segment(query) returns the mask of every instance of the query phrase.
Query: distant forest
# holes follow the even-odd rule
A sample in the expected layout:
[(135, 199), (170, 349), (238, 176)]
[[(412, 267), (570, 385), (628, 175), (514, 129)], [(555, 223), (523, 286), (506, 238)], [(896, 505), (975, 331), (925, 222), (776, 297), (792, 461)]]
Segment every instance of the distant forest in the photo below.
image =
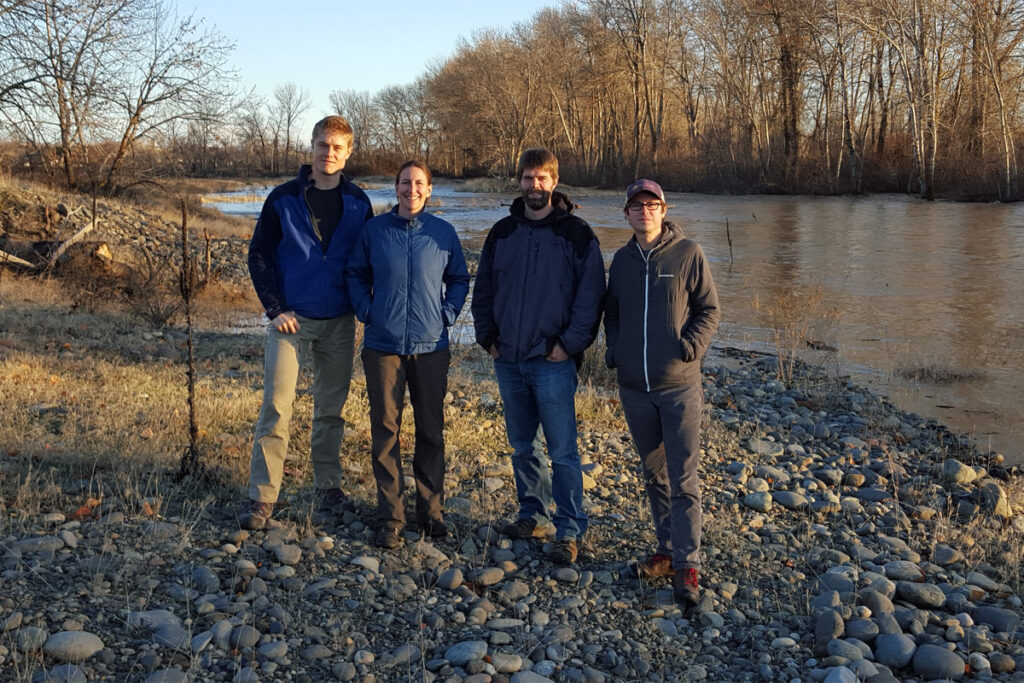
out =
[[(1024, 129), (1024, 0), (567, 0), (515, 26), (478, 32), (454, 45), (450, 56), (429, 67), (415, 82), (371, 92), (337, 89), (325, 79), (333, 108), (351, 121), (357, 137), (351, 166), (360, 172), (385, 173), (407, 158), (424, 158), (438, 174), (453, 176), (510, 175), (522, 149), (543, 144), (559, 154), (563, 182), (616, 187), (638, 176), (654, 176), (673, 189), (715, 192), (857, 193), (898, 192), (922, 196), (1013, 200), (1022, 197), (1020, 140)], [(154, 175), (255, 175), (291, 173), (308, 148), (309, 131), (296, 128), (310, 108), (310, 95), (292, 83), (277, 84), (270, 99), (236, 90), (227, 65), (233, 45), (222, 35), (174, 12), (163, 0), (0, 0), (0, 138), (0, 164), (6, 171), (43, 174), (62, 184), (114, 191), (133, 180)]]

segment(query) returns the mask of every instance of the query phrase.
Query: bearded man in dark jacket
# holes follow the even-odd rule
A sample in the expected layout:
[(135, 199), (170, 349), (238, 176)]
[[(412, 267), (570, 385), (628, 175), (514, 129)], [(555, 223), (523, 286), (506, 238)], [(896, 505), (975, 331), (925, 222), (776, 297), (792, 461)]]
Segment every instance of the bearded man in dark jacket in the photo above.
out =
[[(577, 384), (577, 363), (597, 335), (605, 286), (604, 265), (597, 238), (586, 222), (572, 214), (573, 205), (563, 194), (554, 192), (558, 179), (558, 159), (547, 149), (528, 149), (521, 155), (517, 170), (522, 195), (513, 202), (510, 215), (492, 226), (482, 250), (471, 304), (477, 341), (494, 359), (495, 371), (503, 401), (519, 505), (517, 519), (505, 527), (505, 534), (518, 538), (542, 538), (548, 536), (553, 521), (556, 536), (547, 553), (550, 561), (569, 565), (576, 560), (579, 544), (588, 527), (583, 506), (582, 472), (578, 447), (574, 397)], [(551, 464), (550, 472), (541, 452), (534, 444), (538, 426), (542, 426)], [(551, 502), (555, 503), (555, 515), (550, 517)]]
[(664, 219), (667, 209), (662, 188), (652, 180), (639, 179), (627, 188), (624, 215), (635, 235), (615, 254), (610, 270), (605, 312), (606, 365), (617, 370), (621, 402), (633, 440), (642, 462), (645, 482), (659, 547), (649, 559), (636, 563), (636, 570), (646, 578), (673, 576), (675, 598), (688, 609), (699, 601), (701, 502), (698, 474), (703, 393), (700, 364), (721, 319), (718, 298), (708, 262), (698, 243), (686, 238), (679, 227)]

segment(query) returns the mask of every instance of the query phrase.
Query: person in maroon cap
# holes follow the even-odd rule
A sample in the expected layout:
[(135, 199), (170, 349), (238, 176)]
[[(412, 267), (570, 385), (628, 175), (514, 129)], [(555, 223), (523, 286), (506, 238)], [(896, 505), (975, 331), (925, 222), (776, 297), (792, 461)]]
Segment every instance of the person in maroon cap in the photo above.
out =
[(621, 404), (641, 462), (658, 544), (654, 554), (634, 566), (645, 579), (672, 576), (675, 599), (688, 610), (699, 602), (701, 503), (698, 472), (703, 394), (700, 364), (720, 320), (719, 303), (709, 264), (699, 244), (685, 237), (679, 226), (665, 219), (667, 208), (662, 188), (653, 180), (639, 179), (627, 188), (624, 215), (635, 235), (615, 254), (610, 269), (604, 321), (607, 342), (606, 365), (617, 370)]

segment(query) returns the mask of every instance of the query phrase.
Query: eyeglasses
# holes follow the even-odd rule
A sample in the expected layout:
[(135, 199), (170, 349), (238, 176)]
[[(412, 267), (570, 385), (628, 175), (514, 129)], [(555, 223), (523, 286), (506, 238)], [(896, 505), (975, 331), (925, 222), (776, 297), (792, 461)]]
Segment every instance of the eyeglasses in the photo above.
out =
[(664, 204), (659, 201), (651, 201), (647, 202), (632, 202), (627, 204), (626, 207), (630, 212), (639, 212), (643, 210), (646, 210), (653, 213), (657, 212)]

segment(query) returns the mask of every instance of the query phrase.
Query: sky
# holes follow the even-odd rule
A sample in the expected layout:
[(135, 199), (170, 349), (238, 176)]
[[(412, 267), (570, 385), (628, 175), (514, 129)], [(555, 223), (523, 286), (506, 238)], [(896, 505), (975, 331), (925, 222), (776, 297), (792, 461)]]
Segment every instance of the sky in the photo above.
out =
[(269, 100), (274, 87), (290, 81), (309, 92), (312, 104), (298, 137), (306, 138), (314, 122), (329, 112), (328, 95), (333, 90), (364, 90), (375, 92), (387, 86), (409, 84), (426, 71), (428, 65), (453, 54), (460, 37), (470, 39), (475, 31), (490, 28), (508, 29), (517, 23), (529, 21), (541, 8), (558, 5), (558, 0), (517, 0), (511, 3), (492, 0), (435, 0), (428, 2), (353, 0), (306, 3), (263, 0), (180, 0), (179, 13), (193, 12), (236, 44), (230, 64), (237, 69), (239, 90), (254, 88)]

